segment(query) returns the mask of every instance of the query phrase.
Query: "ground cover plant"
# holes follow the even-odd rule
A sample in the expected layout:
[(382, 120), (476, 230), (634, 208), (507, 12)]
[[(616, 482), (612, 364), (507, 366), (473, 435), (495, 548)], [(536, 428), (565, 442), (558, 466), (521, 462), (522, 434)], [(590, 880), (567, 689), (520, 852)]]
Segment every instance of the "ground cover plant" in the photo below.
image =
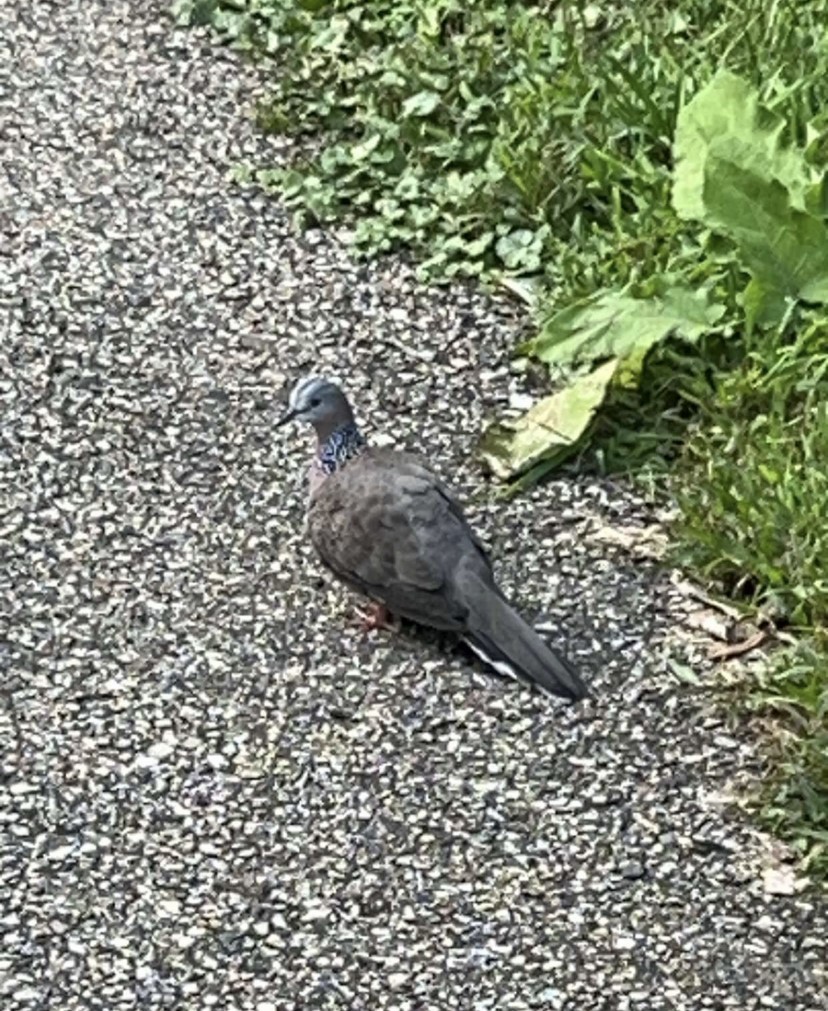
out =
[(405, 248), (427, 279), (476, 278), (505, 285), (526, 303), (535, 323), (532, 337), (515, 351), (545, 368), (551, 391), (520, 419), (495, 421), (482, 441), (481, 456), (498, 479), (514, 492), (576, 456), (595, 465), (653, 475), (678, 501), (677, 550), (683, 561), (747, 604), (764, 609), (801, 632), (803, 645), (771, 666), (746, 703), (774, 719), (764, 814), (816, 869), (828, 870), (828, 522), (828, 378), (828, 189), (828, 0), (675, 0), (462, 3), (451, 0), (178, 0), (173, 9), (181, 21), (208, 24), (256, 58), (273, 59), (273, 92), (257, 113), (262, 128), (295, 136), (300, 154), (289, 167), (251, 166), (247, 175), (276, 193), (306, 222), (346, 221), (359, 254)]

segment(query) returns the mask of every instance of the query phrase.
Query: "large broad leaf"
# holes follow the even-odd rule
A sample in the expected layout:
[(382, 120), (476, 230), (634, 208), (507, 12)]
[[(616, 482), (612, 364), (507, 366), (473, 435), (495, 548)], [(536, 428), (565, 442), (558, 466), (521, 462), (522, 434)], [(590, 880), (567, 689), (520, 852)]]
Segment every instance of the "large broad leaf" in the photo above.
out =
[(674, 286), (661, 297), (640, 299), (612, 290), (601, 291), (559, 312), (545, 323), (537, 337), (524, 346), (523, 350), (550, 364), (567, 365), (613, 357), (642, 361), (648, 349), (673, 333), (691, 342), (714, 328), (724, 311), (723, 305), (709, 303), (706, 293)]
[(760, 107), (756, 91), (738, 77), (722, 72), (679, 113), (675, 146), (676, 164), (673, 194), (674, 207), (682, 217), (702, 222), (736, 243), (743, 264), (754, 278), (745, 295), (749, 325), (774, 322), (780, 318), (786, 297), (822, 303), (828, 301), (828, 229), (822, 215), (823, 188), (810, 172), (802, 151), (782, 144), (783, 123)]
[(822, 220), (792, 206), (789, 193), (779, 181), (760, 177), (753, 171), (742, 169), (727, 158), (710, 156), (705, 171), (704, 198), (706, 222), (720, 229), (736, 242), (745, 265), (753, 276), (766, 290), (821, 303), (828, 301), (828, 229)]
[(754, 277), (747, 285), (743, 294), (742, 303), (748, 330), (752, 331), (756, 327), (778, 326), (783, 320), (788, 310), (788, 302), (775, 286), (768, 286)]
[(675, 168), (673, 203), (679, 215), (686, 219), (706, 221), (708, 210), (705, 191), (709, 158), (725, 159), (766, 181), (776, 180), (788, 191), (792, 206), (804, 209), (807, 189), (813, 181), (801, 150), (783, 145), (784, 121), (760, 106), (757, 92), (748, 82), (730, 72), (721, 72), (682, 109), (678, 118), (674, 148)]
[(496, 423), (487, 430), (482, 441), (481, 452), (484, 461), (493, 473), (502, 480), (509, 480), (533, 467), (542, 461), (559, 462), (575, 450), (602, 402), (617, 367), (617, 361), (613, 359), (603, 364), (591, 373), (577, 378), (567, 387), (543, 399), (517, 420)]

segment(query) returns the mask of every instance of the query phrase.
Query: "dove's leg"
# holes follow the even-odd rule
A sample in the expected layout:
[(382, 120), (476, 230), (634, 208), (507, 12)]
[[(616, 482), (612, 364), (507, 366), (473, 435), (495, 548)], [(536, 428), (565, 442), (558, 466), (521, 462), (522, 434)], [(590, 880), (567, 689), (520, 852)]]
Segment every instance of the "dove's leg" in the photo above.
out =
[(356, 610), (357, 625), (365, 633), (375, 630), (385, 630), (399, 632), (400, 628), (399, 620), (393, 618), (391, 614), (383, 604), (372, 602), (363, 610)]

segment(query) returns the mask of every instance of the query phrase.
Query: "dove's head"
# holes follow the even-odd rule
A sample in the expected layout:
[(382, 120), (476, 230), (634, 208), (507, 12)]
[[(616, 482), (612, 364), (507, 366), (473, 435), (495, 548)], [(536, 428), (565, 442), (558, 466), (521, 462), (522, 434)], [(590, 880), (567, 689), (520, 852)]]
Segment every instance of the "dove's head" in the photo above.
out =
[(319, 376), (307, 376), (297, 381), (290, 394), (287, 409), (276, 425), (282, 425), (294, 419), (312, 424), (321, 442), (337, 429), (354, 421), (354, 417), (350, 404), (340, 387), (330, 380)]

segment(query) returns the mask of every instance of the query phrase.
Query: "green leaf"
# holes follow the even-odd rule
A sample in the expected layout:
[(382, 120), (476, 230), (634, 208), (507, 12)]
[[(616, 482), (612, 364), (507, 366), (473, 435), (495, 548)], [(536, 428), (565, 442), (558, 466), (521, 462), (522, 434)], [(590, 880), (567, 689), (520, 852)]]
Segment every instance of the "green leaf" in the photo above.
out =
[(816, 182), (809, 187), (805, 194), (805, 210), (810, 214), (818, 218), (828, 219), (828, 173), (826, 173)]
[(828, 229), (822, 220), (792, 206), (788, 192), (778, 180), (764, 179), (755, 173), (743, 169), (723, 158), (710, 157), (707, 164), (704, 189), (705, 221), (719, 228), (735, 241), (750, 273), (768, 290), (820, 303), (828, 302)]
[(645, 360), (650, 350), (650, 346), (638, 346), (620, 360), (613, 381), (615, 386), (630, 390), (638, 388)]
[(351, 149), (351, 157), (356, 162), (365, 161), (379, 145), (382, 140), (382, 136), (378, 133), (372, 133), (360, 142), (354, 144)]
[(323, 50), (330, 60), (332, 53), (340, 48), (347, 38), (349, 30), (349, 23), (346, 17), (334, 16), (326, 26), (308, 42), (308, 51)]
[(777, 326), (784, 318), (787, 306), (785, 297), (776, 289), (769, 289), (754, 277), (746, 287), (742, 297), (742, 302), (749, 332), (756, 327)]
[(802, 152), (781, 143), (785, 124), (780, 118), (759, 106), (757, 91), (741, 78), (729, 72), (721, 72), (682, 109), (678, 117), (674, 149), (675, 165), (673, 203), (680, 216), (686, 219), (707, 221), (706, 181), (709, 177), (708, 169), (710, 158), (728, 161), (766, 181), (776, 180), (789, 192), (793, 206), (804, 208), (805, 193), (812, 180)]
[(546, 322), (536, 338), (523, 346), (523, 350), (550, 364), (562, 365), (593, 361), (608, 357), (629, 358), (635, 356), (641, 361), (645, 352), (671, 334), (676, 334), (689, 341), (695, 341), (703, 334), (714, 329), (724, 312), (724, 306), (716, 303), (709, 304), (706, 292), (694, 292), (687, 288), (673, 287), (660, 297), (637, 299), (615, 290), (603, 290), (559, 312)]
[(481, 445), (481, 457), (494, 475), (502, 480), (509, 480), (545, 461), (552, 467), (574, 452), (603, 400), (616, 368), (617, 361), (613, 359), (590, 373), (576, 378), (566, 387), (543, 399), (517, 420), (493, 424), (485, 433)]
[(759, 107), (757, 92), (745, 81), (727, 72), (720, 74), (679, 113), (675, 150), (676, 164), (673, 193), (673, 204), (680, 216), (703, 222), (736, 243), (742, 262), (758, 285), (746, 292), (745, 307), (750, 325), (767, 323), (780, 318), (779, 307), (785, 296), (823, 303), (828, 301), (828, 229), (823, 219), (824, 194), (820, 178), (810, 170), (803, 151), (782, 144), (783, 121)]
[(522, 269), (530, 269), (535, 270), (539, 269), (545, 234), (543, 230), (534, 231), (527, 229), (518, 229), (503, 236), (497, 241), (495, 249), (498, 256), (502, 261), (507, 269), (513, 270)]
[(441, 98), (439, 94), (433, 91), (423, 91), (409, 97), (403, 104), (401, 111), (404, 117), (412, 116), (421, 117), (425, 117), (431, 114), (437, 107), (440, 104)]
[(472, 258), (483, 256), (490, 246), (493, 240), (493, 234), (490, 232), (485, 232), (477, 238), (465, 242), (465, 249), (466, 255)]

